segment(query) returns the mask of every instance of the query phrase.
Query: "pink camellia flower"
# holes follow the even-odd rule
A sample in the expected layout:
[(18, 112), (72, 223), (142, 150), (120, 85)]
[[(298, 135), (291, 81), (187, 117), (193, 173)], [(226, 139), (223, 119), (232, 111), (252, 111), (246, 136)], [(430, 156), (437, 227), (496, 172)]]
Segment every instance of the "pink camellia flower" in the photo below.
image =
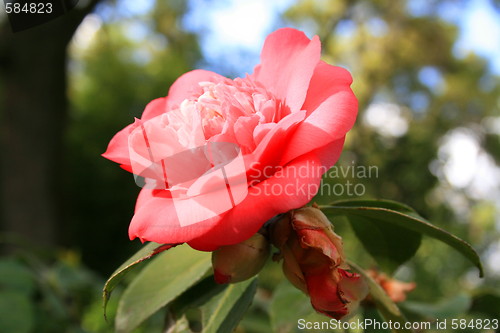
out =
[(333, 230), (331, 224), (327, 218), (317, 207), (305, 207), (290, 212), (271, 226), (271, 241), (281, 251), (274, 259), (283, 259), (283, 272), (290, 282), (296, 287), (309, 295), (312, 305), (316, 311), (333, 318), (340, 319), (353, 312), (368, 293), (368, 286), (360, 275), (348, 271), (349, 267), (345, 262), (342, 240)]
[(350, 87), (352, 80), (346, 69), (330, 65), (320, 60), (320, 41), (316, 35), (312, 40), (296, 29), (284, 28), (267, 36), (261, 55), (261, 64), (256, 67), (253, 74), (232, 80), (208, 71), (196, 70), (187, 73), (176, 80), (170, 88), (168, 96), (154, 100), (148, 104), (141, 117), (114, 136), (103, 156), (118, 163), (125, 169), (133, 173), (142, 187), (129, 230), (129, 237), (160, 243), (187, 243), (195, 249), (211, 251), (223, 245), (236, 244), (251, 237), (272, 216), (306, 205), (317, 192), (322, 175), (336, 162), (341, 152), (346, 134), (354, 123), (357, 112), (357, 101)]

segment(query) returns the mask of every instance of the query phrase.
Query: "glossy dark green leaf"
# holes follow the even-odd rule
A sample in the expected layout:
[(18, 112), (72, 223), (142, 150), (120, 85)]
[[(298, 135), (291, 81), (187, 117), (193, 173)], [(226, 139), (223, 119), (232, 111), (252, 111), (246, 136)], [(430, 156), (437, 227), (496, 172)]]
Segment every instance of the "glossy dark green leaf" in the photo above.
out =
[[(377, 322), (381, 322), (379, 323), (385, 322), (385, 321), (376, 307), (368, 306), (363, 308), (363, 318), (365, 321), (370, 320), (374, 323)], [(377, 327), (374, 325), (366, 325), (364, 328), (364, 332), (362, 333), (390, 333), (391, 331), (387, 328)]]
[(125, 262), (109, 277), (104, 286), (103, 291), (103, 304), (104, 314), (106, 317), (106, 309), (107, 303), (110, 297), (113, 290), (123, 277), (127, 273), (133, 268), (134, 268), (139, 264), (145, 261), (162, 252), (171, 248), (176, 245), (161, 245), (154, 242), (149, 243), (131, 257)]
[(409, 206), (402, 203), (390, 200), (342, 200), (340, 201), (336, 201), (330, 204), (333, 206), (352, 207), (373, 207), (384, 208), (397, 211), (402, 212), (409, 214), (416, 214), (415, 210)]
[(484, 315), (491, 318), (498, 318), (498, 312), (500, 308), (500, 292), (497, 288), (497, 290), (486, 290), (482, 291), (473, 297), (472, 305), (470, 311), (471, 313)]
[(183, 293), (170, 304), (169, 305), (169, 310), (179, 317), (188, 309), (198, 307), (206, 303), (209, 299), (218, 294), (224, 291), (228, 286), (227, 284), (217, 284), (212, 274), (197, 283)]
[(118, 332), (129, 332), (135, 328), (146, 319), (168, 303), (172, 301), (190, 287), (198, 282), (211, 267), (211, 258), (210, 253), (197, 251), (186, 245), (182, 245), (171, 249), (155, 257), (148, 266), (146, 266), (127, 288), (124, 292), (120, 300), (115, 320), (115, 325)]
[(391, 274), (402, 264), (414, 256), (420, 245), (422, 237), (420, 233), (389, 223), (379, 219), (369, 218), (353, 215), (347, 217), (356, 235), (367, 251), (371, 254), (383, 271)]
[(479, 270), (480, 276), (483, 277), (483, 268), (479, 257), (475, 250), (466, 242), (452, 234), (432, 224), (413, 211), (407, 206), (392, 201), (376, 200), (371, 201), (365, 200), (352, 200), (348, 201), (343, 201), (335, 202), (327, 206), (319, 207), (331, 216), (340, 215), (346, 216), (348, 219), (353, 216), (360, 217), (375, 221), (383, 221), (386, 223), (437, 239), (445, 243), (454, 248), (473, 263)]
[(249, 307), (255, 294), (257, 286), (257, 279), (249, 280), (234, 284), (230, 284), (224, 291), (210, 300), (201, 307), (202, 315), (203, 333), (231, 333), (236, 327)]

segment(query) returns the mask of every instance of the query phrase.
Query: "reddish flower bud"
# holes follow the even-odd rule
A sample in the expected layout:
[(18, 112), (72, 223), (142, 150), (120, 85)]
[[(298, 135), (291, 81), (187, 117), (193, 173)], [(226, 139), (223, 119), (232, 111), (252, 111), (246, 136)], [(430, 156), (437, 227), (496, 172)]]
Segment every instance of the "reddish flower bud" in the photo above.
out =
[(250, 238), (240, 243), (221, 247), (217, 250), (212, 252), (212, 263), (214, 271), (214, 277), (216, 282), (221, 284), (238, 282), (246, 280), (257, 274), (263, 267), (270, 253), (270, 243), (262, 234), (256, 233)]
[(328, 219), (317, 207), (307, 207), (292, 211), (271, 226), (271, 242), (280, 249), (280, 256), (283, 260), (283, 270), (285, 275), (293, 285), (305, 292), (310, 296), (312, 306), (319, 312), (336, 319), (340, 319), (356, 308), (361, 300), (365, 298), (368, 292), (368, 288), (364, 280), (357, 274), (348, 272), (349, 266), (345, 264), (341, 238), (333, 232), (332, 226)]
[(402, 302), (406, 300), (406, 293), (410, 292), (416, 288), (416, 282), (403, 282), (399, 280), (388, 277), (386, 274), (373, 270), (369, 270), (368, 273), (385, 291), (392, 301), (397, 303)]

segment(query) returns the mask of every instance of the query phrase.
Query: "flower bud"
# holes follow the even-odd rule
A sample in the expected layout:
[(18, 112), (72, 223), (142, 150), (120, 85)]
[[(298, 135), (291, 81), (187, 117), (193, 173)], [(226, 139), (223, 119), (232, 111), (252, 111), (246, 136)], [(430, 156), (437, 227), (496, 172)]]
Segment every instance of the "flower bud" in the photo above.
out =
[(316, 207), (304, 207), (290, 212), (270, 227), (271, 242), (280, 249), (280, 258), (283, 258), (283, 272), (292, 284), (310, 296), (312, 306), (319, 312), (336, 319), (339, 319), (351, 313), (366, 296), (368, 292), (368, 287), (360, 275), (346, 271), (350, 268), (345, 262), (341, 238), (333, 230), (331, 223), (323, 213)]
[(402, 302), (406, 300), (406, 293), (410, 292), (416, 288), (416, 282), (405, 282), (389, 277), (385, 274), (374, 270), (368, 270), (367, 272), (374, 281), (378, 283), (387, 294), (392, 301), (396, 303)]
[(270, 253), (270, 243), (262, 234), (256, 233), (250, 238), (240, 243), (226, 246), (222, 246), (218, 249), (212, 252), (212, 264), (214, 271), (214, 277), (216, 282), (220, 284), (238, 282), (246, 280), (257, 274), (263, 267)]

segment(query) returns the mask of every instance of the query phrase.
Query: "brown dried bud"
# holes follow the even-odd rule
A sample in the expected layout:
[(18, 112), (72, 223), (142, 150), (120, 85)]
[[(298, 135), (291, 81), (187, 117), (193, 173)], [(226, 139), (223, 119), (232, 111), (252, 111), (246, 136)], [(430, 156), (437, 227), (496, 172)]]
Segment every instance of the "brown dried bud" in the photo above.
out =
[(345, 262), (341, 238), (334, 232), (330, 222), (320, 209), (313, 207), (306, 207), (292, 211), (270, 226), (270, 234), (272, 243), (281, 250), (279, 257), (283, 259), (283, 271), (285, 275), (292, 284), (310, 296), (312, 305), (317, 311), (333, 318), (340, 319), (353, 311), (368, 292), (368, 288), (362, 277), (348, 271), (349, 267)]

